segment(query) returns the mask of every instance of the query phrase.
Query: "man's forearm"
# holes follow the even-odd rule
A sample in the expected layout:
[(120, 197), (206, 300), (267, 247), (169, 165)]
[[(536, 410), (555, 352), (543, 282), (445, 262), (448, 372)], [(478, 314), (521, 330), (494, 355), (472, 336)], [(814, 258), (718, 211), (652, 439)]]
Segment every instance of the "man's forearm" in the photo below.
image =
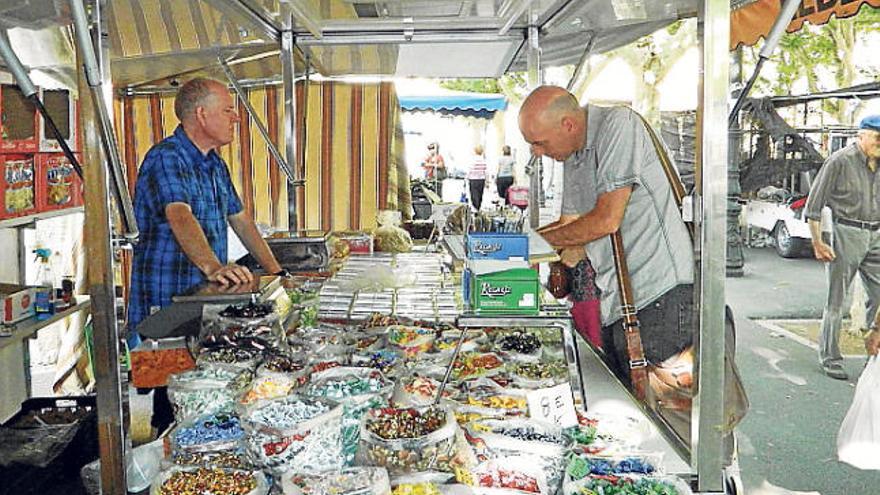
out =
[(173, 234), (181, 249), (190, 261), (201, 271), (207, 275), (218, 269), (222, 266), (212, 249), (200, 225), (191, 212), (189, 206), (182, 203), (177, 203), (166, 206), (166, 215)]
[(595, 208), (571, 222), (543, 233), (545, 240), (555, 247), (560, 248), (580, 246), (616, 232), (620, 227), (632, 191), (631, 187), (626, 187), (602, 194), (598, 198)]
[(269, 274), (280, 272), (282, 268), (274, 256), (266, 241), (262, 237), (253, 220), (245, 214), (245, 212), (241, 212), (229, 217), (230, 224), (245, 246), (265, 270)]
[(824, 242), (822, 238), (821, 225), (818, 221), (810, 219), (808, 223), (811, 235), (811, 239), (814, 244), (817, 242)]

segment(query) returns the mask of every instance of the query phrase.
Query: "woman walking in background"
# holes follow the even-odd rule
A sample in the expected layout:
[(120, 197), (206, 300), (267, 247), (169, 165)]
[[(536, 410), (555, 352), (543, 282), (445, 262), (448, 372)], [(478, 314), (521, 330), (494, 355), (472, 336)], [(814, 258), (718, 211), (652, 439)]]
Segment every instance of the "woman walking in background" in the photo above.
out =
[(475, 209), (479, 211), (481, 207), (484, 187), (485, 187), (486, 171), (487, 167), (485, 159), (483, 146), (478, 144), (474, 149), (474, 155), (473, 162), (467, 176), (469, 187), (471, 202)]
[(499, 156), (496, 183), (498, 194), (506, 206), (508, 204), (507, 191), (514, 182), (514, 171), (515, 159), (511, 155), (511, 149), (509, 145), (502, 146), (502, 157)]

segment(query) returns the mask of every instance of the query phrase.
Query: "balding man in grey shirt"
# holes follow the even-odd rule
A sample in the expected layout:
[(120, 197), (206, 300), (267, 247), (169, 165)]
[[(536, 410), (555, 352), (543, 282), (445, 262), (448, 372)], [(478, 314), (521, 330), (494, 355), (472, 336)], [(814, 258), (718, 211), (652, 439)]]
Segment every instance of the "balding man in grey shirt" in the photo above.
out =
[[(805, 214), (810, 226), (815, 258), (826, 263), (828, 291), (822, 322), (819, 350), (819, 359), (824, 372), (832, 378), (846, 380), (848, 376), (843, 368), (839, 344), (839, 337), (844, 299), (855, 273), (859, 273), (865, 285), (868, 296), (868, 308), (866, 325), (872, 327), (865, 344), (869, 352), (876, 355), (879, 338), (875, 320), (880, 304), (880, 180), (877, 170), (880, 159), (880, 116), (871, 116), (862, 120), (857, 140), (829, 157), (823, 165), (813, 185), (806, 205)], [(826, 243), (821, 236), (821, 211), (827, 205), (833, 212), (833, 246)]]

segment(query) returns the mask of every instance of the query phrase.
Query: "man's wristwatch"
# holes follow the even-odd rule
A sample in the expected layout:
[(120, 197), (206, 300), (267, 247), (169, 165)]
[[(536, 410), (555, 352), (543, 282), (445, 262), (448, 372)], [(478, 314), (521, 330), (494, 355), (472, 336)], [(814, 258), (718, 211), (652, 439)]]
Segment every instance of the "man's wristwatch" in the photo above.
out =
[(290, 276), (290, 273), (287, 269), (283, 269), (279, 271), (274, 273), (273, 274), (273, 275), (282, 277), (286, 277)]

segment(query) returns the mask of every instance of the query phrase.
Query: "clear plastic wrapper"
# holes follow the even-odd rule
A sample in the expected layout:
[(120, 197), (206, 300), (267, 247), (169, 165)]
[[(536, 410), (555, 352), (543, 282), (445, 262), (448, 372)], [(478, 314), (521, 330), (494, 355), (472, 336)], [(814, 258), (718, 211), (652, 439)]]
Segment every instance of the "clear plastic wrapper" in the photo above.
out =
[(260, 401), (272, 399), (285, 396), (291, 393), (293, 389), (306, 382), (308, 369), (304, 369), (296, 373), (284, 373), (270, 372), (266, 371), (254, 378), (248, 387), (238, 396), (237, 403), (244, 406), (256, 403)]
[(621, 476), (609, 476), (597, 477), (589, 476), (567, 484), (563, 488), (562, 495), (590, 495), (606, 493), (613, 493), (617, 495), (692, 495), (692, 492), (687, 484), (679, 478), (672, 476), (621, 475)]
[[(440, 384), (438, 380), (426, 376), (412, 375), (398, 380), (395, 386), (392, 401), (396, 407), (427, 407), (434, 403)], [(444, 398), (450, 398), (453, 394), (454, 390), (448, 387), (444, 391)]]
[(168, 396), (173, 408), (176, 421), (181, 422), (190, 417), (233, 408), (235, 392), (229, 385), (234, 376), (226, 379), (212, 378), (204, 373), (205, 369), (198, 368), (186, 372), (172, 375), (168, 381)]
[(646, 475), (656, 474), (662, 461), (662, 453), (640, 453), (634, 452), (626, 455), (606, 456), (579, 454), (572, 454), (568, 457), (564, 484), (576, 481), (590, 475), (606, 476), (611, 475), (637, 474)]
[(413, 244), (412, 238), (408, 232), (400, 227), (401, 220), (399, 212), (389, 211), (381, 211), (377, 216), (378, 227), (374, 232), (376, 248), (381, 251), (391, 253), (408, 253), (412, 250)]
[(286, 473), (281, 476), (280, 483), (283, 495), (391, 495), (391, 488), (388, 473), (384, 468), (368, 467), (348, 467), (336, 472), (310, 474), (294, 473)]
[(180, 495), (190, 493), (196, 494), (227, 495), (268, 495), (270, 487), (264, 474), (259, 471), (251, 471), (217, 468), (213, 469), (191, 466), (173, 466), (160, 473), (153, 481), (150, 491), (150, 495)]
[(401, 354), (393, 350), (387, 349), (381, 349), (373, 351), (363, 351), (356, 353), (351, 356), (351, 363), (353, 366), (366, 367), (378, 370), (387, 376), (393, 376), (397, 374), (399, 368), (403, 361)]
[[(437, 352), (446, 355), (450, 355), (454, 352), (461, 335), (461, 330), (454, 329), (444, 330), (434, 342), (434, 347)], [(488, 345), (489, 340), (485, 332), (476, 330), (468, 330), (464, 341), (462, 345), (461, 352), (477, 352), (484, 346)]]
[(323, 398), (342, 405), (343, 409), (341, 432), (344, 463), (349, 466), (353, 463), (359, 440), (361, 418), (371, 409), (387, 406), (394, 384), (378, 371), (368, 368), (337, 367), (313, 374), (310, 382), (302, 391), (310, 396)]
[(523, 331), (512, 331), (495, 337), (495, 351), (502, 355), (512, 362), (535, 363), (540, 362), (543, 351), (543, 344), (537, 336), (529, 332)]
[(243, 426), (246, 432), (246, 447), (253, 459), (260, 464), (279, 472), (295, 469), (299, 471), (324, 471), (342, 468), (342, 446), (340, 433), (343, 408), (325, 400), (292, 395), (286, 397), (262, 402), (248, 409), (242, 417)]
[(199, 337), (200, 344), (205, 348), (230, 347), (255, 350), (263, 352), (271, 350), (283, 350), (286, 346), (286, 338), (280, 315), (274, 311), (274, 305), (269, 303), (255, 304), (250, 303), (246, 305), (205, 305), (202, 318), (202, 326)]
[(389, 345), (401, 352), (408, 358), (415, 358), (422, 354), (426, 353), (432, 348), (436, 335), (434, 330), (427, 328), (413, 326), (393, 325), (388, 328), (387, 338)]
[(461, 353), (454, 364), (452, 376), (454, 380), (466, 380), (496, 375), (504, 371), (504, 362), (498, 354), (490, 353)]
[(536, 466), (531, 458), (519, 456), (512, 456), (493, 459), (483, 462), (472, 471), (467, 479), (461, 481), (473, 487), (475, 495), (522, 495), (526, 494), (541, 495), (550, 495), (554, 493), (547, 483), (544, 473), (540, 467)]
[(203, 349), (199, 354), (196, 361), (198, 366), (205, 366), (209, 364), (214, 364), (244, 369), (254, 370), (261, 358), (261, 351), (255, 349), (230, 347), (216, 347), (209, 349)]
[(179, 423), (174, 427), (169, 436), (171, 444), (172, 453), (199, 452), (204, 452), (234, 449), (244, 435), (240, 420), (236, 414), (229, 412), (218, 412), (191, 417)]
[(507, 365), (507, 372), (513, 385), (520, 388), (533, 390), (543, 388), (548, 388), (567, 381), (568, 377), (568, 370), (567, 365), (564, 361), (554, 360), (530, 363), (522, 362), (512, 362)]
[(255, 468), (240, 443), (230, 449), (213, 451), (179, 452), (173, 452), (170, 458), (170, 462), (177, 465), (192, 466), (197, 466), (211, 468), (225, 468), (251, 470)]
[(356, 460), (359, 465), (385, 466), (391, 476), (427, 470), (454, 472), (456, 467), (467, 466), (473, 462), (469, 449), (461, 440), (460, 430), (450, 410), (437, 407), (416, 409), (374, 409), (368, 412), (361, 424), (360, 439)]
[(495, 458), (509, 456), (518, 456), (531, 458), (532, 465), (539, 467), (543, 470), (547, 483), (554, 492), (561, 486), (566, 465), (566, 458), (572, 443), (563, 433), (561, 428), (555, 425), (525, 418), (510, 418), (502, 420), (488, 419), (471, 422), (466, 428), (477, 446), (477, 455), (484, 455), (489, 458)]

